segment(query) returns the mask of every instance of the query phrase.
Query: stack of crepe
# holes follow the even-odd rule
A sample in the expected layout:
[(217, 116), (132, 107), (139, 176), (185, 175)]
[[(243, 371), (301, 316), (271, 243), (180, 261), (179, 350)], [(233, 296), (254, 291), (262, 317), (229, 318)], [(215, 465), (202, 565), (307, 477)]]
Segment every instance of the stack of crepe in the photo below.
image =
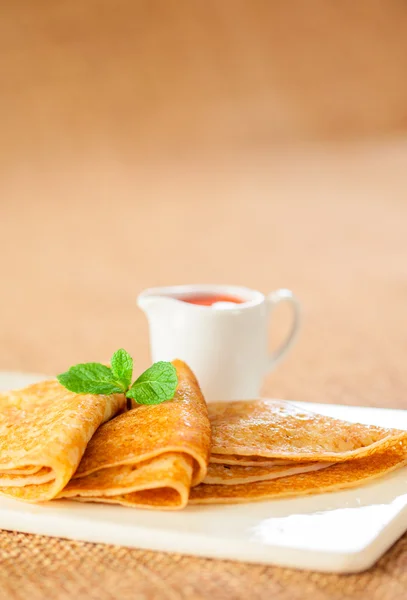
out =
[(101, 502), (156, 509), (182, 509), (188, 504), (248, 502), (271, 498), (318, 493), (360, 485), (385, 474), (407, 463), (407, 432), (345, 422), (309, 412), (288, 402), (265, 400), (214, 403), (209, 405), (209, 413), (197, 381), (187, 365), (179, 360), (173, 362), (177, 370), (178, 386), (173, 400), (154, 406), (138, 406), (125, 413), (125, 396), (77, 395), (67, 391), (55, 381), (37, 384), (23, 390), (0, 395), (0, 493), (30, 502), (38, 502), (55, 498), (67, 498), (84, 502)]
[(212, 403), (209, 408), (212, 431), (212, 445), (210, 463), (204, 483), (191, 490), (190, 502), (194, 504), (247, 502), (272, 498), (319, 493), (358, 486), (383, 475), (407, 463), (407, 432), (346, 422), (309, 412), (288, 402), (269, 400)]

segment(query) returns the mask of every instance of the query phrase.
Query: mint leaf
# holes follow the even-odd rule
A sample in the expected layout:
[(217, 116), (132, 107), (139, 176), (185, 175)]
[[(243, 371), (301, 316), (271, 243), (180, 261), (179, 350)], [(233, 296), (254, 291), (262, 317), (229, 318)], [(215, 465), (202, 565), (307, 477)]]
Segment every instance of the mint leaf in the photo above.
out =
[(127, 393), (126, 396), (134, 400), (140, 404), (150, 405), (159, 404), (165, 401), (173, 398), (177, 386), (178, 380), (175, 367), (169, 362), (160, 361), (155, 363), (138, 378)]
[(79, 394), (104, 394), (109, 395), (115, 393), (126, 393), (126, 388), (121, 383), (115, 380), (112, 370), (108, 367), (99, 363), (84, 363), (72, 367), (66, 372), (57, 376), (58, 381), (68, 390)]
[(132, 379), (133, 367), (133, 359), (124, 349), (120, 349), (114, 353), (111, 360), (111, 370), (114, 376), (115, 380), (121, 383), (126, 390), (130, 387)]

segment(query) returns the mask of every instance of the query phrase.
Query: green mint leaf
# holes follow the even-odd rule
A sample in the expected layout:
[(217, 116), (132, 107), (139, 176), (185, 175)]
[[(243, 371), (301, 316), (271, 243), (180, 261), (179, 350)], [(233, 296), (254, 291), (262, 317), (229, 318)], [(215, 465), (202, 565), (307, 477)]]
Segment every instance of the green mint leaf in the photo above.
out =
[(125, 393), (126, 389), (121, 384), (115, 380), (112, 370), (108, 367), (99, 363), (84, 363), (72, 367), (66, 372), (57, 376), (58, 381), (68, 390), (79, 394), (104, 394), (109, 395), (115, 393)]
[(124, 349), (120, 349), (114, 353), (111, 360), (111, 369), (114, 376), (115, 380), (119, 382), (123, 385), (126, 391), (130, 387), (132, 379), (133, 367), (133, 359)]
[(159, 404), (165, 401), (173, 398), (178, 383), (178, 379), (175, 367), (171, 363), (161, 361), (154, 364), (141, 375), (135, 382), (125, 396), (134, 400), (139, 404), (152, 405)]

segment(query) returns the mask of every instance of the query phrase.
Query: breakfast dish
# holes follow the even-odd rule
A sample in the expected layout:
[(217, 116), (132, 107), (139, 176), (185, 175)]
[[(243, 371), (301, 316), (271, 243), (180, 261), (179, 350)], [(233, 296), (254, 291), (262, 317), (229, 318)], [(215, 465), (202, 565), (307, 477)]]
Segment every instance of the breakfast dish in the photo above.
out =
[(111, 367), (94, 363), (76, 365), (53, 381), (35, 384), (25, 389), (0, 395), (0, 493), (34, 503), (55, 499), (64, 499), (163, 510), (181, 510), (189, 504), (221, 504), (242, 503), (294, 496), (303, 496), (359, 486), (407, 464), (407, 431), (348, 422), (312, 412), (285, 401), (261, 399), (248, 401), (217, 402), (207, 405), (195, 376), (183, 361), (155, 363), (131, 385), (133, 364), (131, 357), (122, 349), (113, 355)]
[[(130, 393), (104, 395), (67, 392), (55, 381), (0, 394), (1, 452), (0, 528), (9, 530), (150, 549), (324, 571), (353, 572), (369, 568), (407, 528), (406, 466), (405, 433), (392, 427), (407, 429), (407, 411), (283, 402), (285, 419), (278, 400), (254, 401), (255, 423), (244, 402), (238, 404), (208, 405), (216, 451), (209, 456), (209, 445), (185, 436), (193, 431), (206, 431), (198, 417), (206, 414), (196, 382), (186, 366), (174, 361), (177, 378), (176, 390), (172, 400), (144, 406), (137, 402), (134, 409), (126, 411), (125, 396)], [(50, 475), (49, 466), (73, 459), (71, 448), (75, 446), (82, 452), (76, 432), (89, 433), (86, 450), (76, 469), (72, 463), (62, 471), (67, 483), (44, 482)], [(26, 385), (41, 378), (27, 375), (0, 374), (0, 390)], [(231, 439), (225, 415), (231, 408), (234, 413), (234, 443), (224, 445), (223, 441)], [(124, 459), (126, 446), (116, 424), (126, 423), (124, 430), (129, 436), (129, 464)], [(157, 434), (152, 414), (164, 415), (163, 409), (168, 410)], [(156, 401), (157, 397), (140, 388), (135, 397)], [(289, 456), (274, 458), (272, 453), (280, 454), (285, 438)], [(63, 448), (50, 442), (52, 430), (56, 439), (65, 440)], [(67, 409), (64, 397), (70, 397), (76, 418)], [(161, 367), (156, 381), (150, 374), (148, 385), (163, 381)], [(128, 492), (129, 486), (134, 484), (134, 472), (141, 490)], [(312, 434), (310, 423), (319, 423), (320, 435)], [(80, 481), (90, 495), (79, 496)], [(92, 468), (99, 486), (90, 485)], [(321, 449), (335, 456), (320, 459)], [(176, 445), (174, 451), (165, 445), (171, 438)], [(126, 370), (116, 369), (116, 378), (121, 379)], [(342, 460), (344, 452), (354, 452), (350, 459)], [(101, 405), (106, 408), (98, 427)], [(85, 424), (96, 430), (92, 437)], [(144, 447), (137, 446), (136, 439), (144, 441)], [(293, 427), (293, 410), (298, 423)], [(150, 413), (148, 421), (139, 417)], [(171, 394), (165, 389), (160, 398)], [(30, 506), (20, 498), (36, 504)], [(179, 415), (171, 421), (172, 412)], [(66, 425), (73, 422), (73, 431)]]

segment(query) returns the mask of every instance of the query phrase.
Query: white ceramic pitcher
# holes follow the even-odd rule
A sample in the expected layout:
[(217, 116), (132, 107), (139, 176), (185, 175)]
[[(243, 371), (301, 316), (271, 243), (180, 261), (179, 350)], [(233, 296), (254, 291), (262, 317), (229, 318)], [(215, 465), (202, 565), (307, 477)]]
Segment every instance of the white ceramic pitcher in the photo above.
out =
[[(150, 288), (138, 295), (138, 306), (146, 313), (149, 324), (151, 353), (153, 362), (161, 360), (170, 361), (176, 358), (184, 360), (194, 371), (207, 401), (239, 399), (250, 399), (258, 396), (263, 378), (282, 359), (293, 343), (299, 328), (300, 310), (298, 301), (290, 290), (280, 289), (265, 296), (261, 292), (242, 287), (223, 285), (184, 285), (178, 286)], [(273, 308), (281, 302), (289, 302), (293, 310), (293, 322), (288, 336), (278, 349), (271, 353), (268, 349), (268, 320)], [(210, 306), (192, 304), (185, 300), (198, 295), (238, 297), (241, 303), (218, 302)]]

